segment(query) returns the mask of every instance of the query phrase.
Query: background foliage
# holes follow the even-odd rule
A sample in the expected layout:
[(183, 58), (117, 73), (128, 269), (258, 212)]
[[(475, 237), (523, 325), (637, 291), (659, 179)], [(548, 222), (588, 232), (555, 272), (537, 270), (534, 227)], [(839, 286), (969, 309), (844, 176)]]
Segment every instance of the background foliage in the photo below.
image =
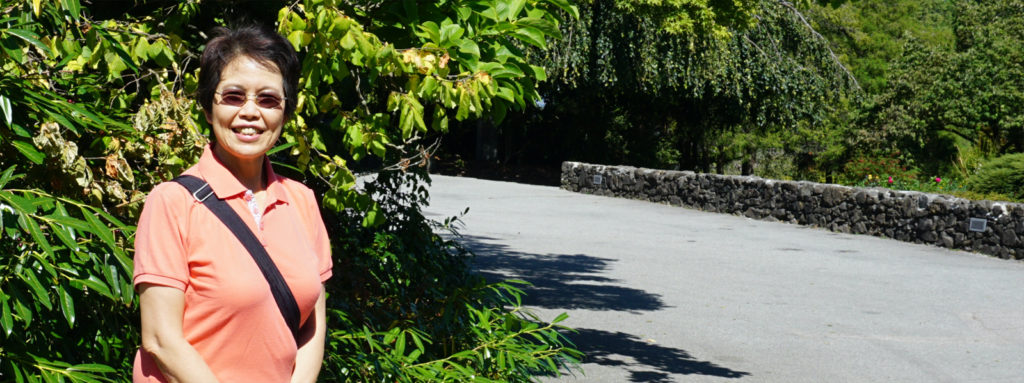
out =
[[(541, 372), (554, 373), (580, 356), (558, 330), (563, 316), (548, 323), (521, 310), (520, 291), (511, 284), (486, 282), (468, 272), (468, 254), (455, 243), (433, 233), (444, 223), (432, 224), (418, 212), (425, 199), (426, 134), (444, 134), (450, 122), (489, 116), (498, 120), (510, 110), (521, 110), (536, 99), (536, 82), (546, 77), (543, 68), (530, 63), (523, 50), (527, 45), (541, 49), (559, 35), (558, 25), (577, 10), (565, 1), (377, 2), (311, 0), (298, 2), (202, 3), (197, 2), (136, 2), (114, 9), (101, 3), (25, 1), (0, 4), (0, 251), (0, 381), (126, 381), (138, 340), (136, 304), (131, 284), (133, 225), (147, 191), (193, 164), (205, 144), (206, 123), (190, 97), (195, 88), (198, 54), (214, 25), (255, 22), (273, 24), (298, 50), (304, 65), (296, 114), (271, 157), (280, 172), (304, 181), (324, 196), (325, 217), (333, 233), (337, 275), (330, 283), (330, 355), (323, 376), (332, 381), (524, 381)], [(380, 171), (376, 180), (356, 189), (356, 173)]]
[(622, 163), (641, 166), (724, 172), (737, 165), (747, 174), (757, 170), (779, 176), (813, 172), (817, 164), (809, 159), (831, 150), (834, 124), (828, 124), (829, 117), (840, 112), (842, 105), (857, 94), (857, 83), (836, 58), (825, 39), (814, 31), (793, 3), (771, 0), (749, 2), (726, 19), (734, 22), (713, 27), (730, 32), (723, 35), (681, 31), (667, 27), (639, 10), (621, 7), (618, 2), (597, 0), (580, 5), (580, 18), (563, 24), (562, 33), (566, 38), (542, 54), (550, 77), (540, 90), (546, 103), (542, 114), (515, 115), (515, 121), (499, 126), (504, 154), (499, 161), (556, 164), (567, 159), (600, 163)]
[[(563, 40), (542, 53), (551, 79), (538, 90), (545, 100), (543, 112), (511, 115), (512, 122), (493, 126), (490, 140), (487, 125), (456, 135), (442, 153), (459, 160), (487, 158), (463, 148), (484, 143), (496, 147), (498, 155), (490, 157), (498, 166), (552, 168), (567, 160), (855, 184), (871, 179), (894, 177), (892, 186), (929, 190), (936, 176), (961, 186), (934, 190), (966, 196), (1002, 198), (1006, 195), (967, 194), (965, 187), (988, 159), (1024, 150), (1022, 88), (1022, 2), (1015, 0), (841, 1), (804, 1), (766, 0), (734, 3), (734, 8), (715, 9), (713, 20), (723, 21), (711, 28), (675, 28), (651, 12), (701, 2), (593, 1), (580, 4), (581, 18), (562, 24)], [(894, 162), (881, 174), (857, 172), (862, 162)], [(540, 181), (558, 184), (557, 178)]]

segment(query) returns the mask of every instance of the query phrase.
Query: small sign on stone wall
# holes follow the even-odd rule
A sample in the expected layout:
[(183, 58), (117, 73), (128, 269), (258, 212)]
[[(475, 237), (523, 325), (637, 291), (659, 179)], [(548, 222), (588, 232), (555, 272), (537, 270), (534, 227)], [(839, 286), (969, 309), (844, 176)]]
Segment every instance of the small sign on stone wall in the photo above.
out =
[(602, 185), (603, 181), (603, 176), (599, 174), (595, 174), (597, 175), (593, 175), (592, 182), (595, 185)]
[(987, 220), (983, 218), (970, 218), (969, 226), (969, 230), (973, 232), (984, 232), (987, 227)]

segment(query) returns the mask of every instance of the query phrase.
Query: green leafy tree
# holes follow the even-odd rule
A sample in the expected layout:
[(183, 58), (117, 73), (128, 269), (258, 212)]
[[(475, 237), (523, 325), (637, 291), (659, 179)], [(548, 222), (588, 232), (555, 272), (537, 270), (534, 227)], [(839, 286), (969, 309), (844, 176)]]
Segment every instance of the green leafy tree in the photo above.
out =
[(952, 50), (953, 32), (951, 27), (953, 10), (952, 2), (947, 0), (907, 1), (858, 0), (828, 4), (811, 3), (805, 13), (812, 25), (828, 40), (842, 62), (848, 66), (867, 94), (873, 95), (881, 93), (887, 88), (886, 76), (891, 65), (903, 56), (905, 39), (912, 38), (933, 49)]
[(817, 155), (829, 145), (820, 134), (823, 122), (833, 111), (832, 105), (856, 94), (856, 83), (829, 48), (827, 41), (817, 34), (794, 4), (783, 1), (756, 1), (738, 8), (722, 7), (722, 13), (740, 12), (717, 24), (729, 33), (684, 32), (665, 27), (659, 19), (647, 17), (643, 7), (623, 8), (619, 1), (594, 1), (581, 6), (581, 18), (563, 25), (564, 40), (545, 53), (550, 80), (541, 91), (547, 102), (541, 118), (521, 117), (524, 133), (519, 133), (514, 125), (501, 126), (507, 135), (529, 137), (525, 157), (556, 162), (568, 159), (604, 163), (624, 163), (641, 166), (726, 171), (726, 166), (736, 162), (747, 163), (751, 173), (754, 164), (789, 162), (793, 168), (812, 168), (813, 161), (804, 157)]
[(867, 151), (905, 151), (926, 171), (936, 173), (961, 169), (969, 176), (971, 165), (953, 165), (964, 162), (965, 153), (977, 152), (984, 156), (1024, 151), (1024, 96), (1022, 75), (1024, 71), (1024, 32), (1020, 23), (1024, 20), (1024, 4), (1017, 1), (978, 2), (958, 1), (954, 3), (952, 29), (956, 37), (954, 46), (949, 50), (934, 47), (910, 36), (904, 45), (902, 58), (893, 64), (886, 78), (888, 89), (870, 101), (858, 123), (860, 132), (851, 142)]

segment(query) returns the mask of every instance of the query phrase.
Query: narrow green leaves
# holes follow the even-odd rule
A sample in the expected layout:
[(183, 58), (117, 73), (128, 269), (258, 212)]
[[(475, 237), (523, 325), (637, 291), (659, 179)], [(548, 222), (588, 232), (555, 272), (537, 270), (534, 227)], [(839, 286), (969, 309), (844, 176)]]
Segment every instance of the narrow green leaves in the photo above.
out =
[(7, 126), (11, 126), (13, 119), (13, 112), (12, 105), (10, 99), (0, 94), (0, 111), (3, 115), (3, 120)]
[(38, 165), (42, 164), (45, 159), (45, 154), (36, 149), (32, 143), (19, 139), (14, 140), (10, 143), (26, 158)]
[(53, 249), (49, 242), (43, 235), (38, 224), (34, 219), (23, 213), (18, 216), (18, 223), (21, 228), (30, 234), (34, 241), (48, 254), (52, 256), (53, 254)]
[(48, 56), (54, 54), (46, 44), (39, 40), (39, 36), (35, 33), (28, 30), (11, 28), (11, 29), (0, 30), (0, 32), (15, 36), (25, 41), (39, 49), (39, 50)]
[(43, 305), (48, 310), (53, 308), (51, 299), (46, 289), (40, 281), (34, 269), (30, 267), (23, 267), (21, 274), (22, 280), (26, 283), (35, 296), (36, 302)]
[(116, 248), (113, 232), (96, 217), (93, 212), (82, 206), (81, 211), (83, 216), (90, 225), (91, 232), (96, 235), (108, 246), (112, 249)]
[(13, 332), (14, 328), (13, 317), (8, 301), (10, 300), (10, 296), (4, 294), (0, 294), (0, 328), (4, 331), (5, 335), (9, 335)]
[(0, 190), (9, 182), (14, 179), (21, 178), (23, 175), (15, 175), (14, 172), (17, 167), (12, 165), (3, 172), (0, 176)]
[(61, 6), (70, 14), (71, 18), (75, 21), (79, 21), (81, 18), (81, 6), (79, 0), (60, 0)]
[(63, 314), (68, 323), (68, 325), (73, 327), (76, 319), (75, 314), (74, 300), (64, 286), (57, 286), (57, 293)]

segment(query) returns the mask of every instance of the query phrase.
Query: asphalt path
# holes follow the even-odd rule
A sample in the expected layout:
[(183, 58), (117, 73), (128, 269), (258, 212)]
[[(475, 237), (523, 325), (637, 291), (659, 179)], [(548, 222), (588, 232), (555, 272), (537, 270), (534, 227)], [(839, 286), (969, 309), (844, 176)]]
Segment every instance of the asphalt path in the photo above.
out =
[(567, 325), (579, 331), (571, 337), (586, 355), (582, 371), (544, 381), (578, 382), (1024, 382), (1024, 264), (983, 255), (868, 236), (848, 235), (783, 223), (773, 223), (646, 202), (573, 193), (558, 188), (434, 175), (426, 215), (436, 218), (455, 216), (468, 207), (460, 226), (462, 241), (476, 253), (476, 270), (494, 278), (520, 278), (533, 283), (525, 303), (545, 320), (568, 312)]

